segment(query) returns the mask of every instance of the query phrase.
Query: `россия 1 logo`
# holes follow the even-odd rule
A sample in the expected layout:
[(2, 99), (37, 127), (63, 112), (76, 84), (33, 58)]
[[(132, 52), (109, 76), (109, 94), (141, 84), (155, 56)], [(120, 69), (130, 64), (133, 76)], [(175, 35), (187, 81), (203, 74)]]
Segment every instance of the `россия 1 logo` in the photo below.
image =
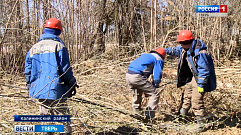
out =
[(196, 8), (196, 15), (200, 17), (226, 17), (228, 15), (227, 12), (227, 5), (197, 5)]

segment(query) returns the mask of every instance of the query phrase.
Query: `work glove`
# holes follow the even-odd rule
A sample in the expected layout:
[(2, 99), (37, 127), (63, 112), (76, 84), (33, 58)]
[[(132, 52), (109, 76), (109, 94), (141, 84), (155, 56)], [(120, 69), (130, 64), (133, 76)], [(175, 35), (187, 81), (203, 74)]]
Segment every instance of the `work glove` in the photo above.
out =
[(200, 87), (198, 87), (198, 91), (199, 93), (203, 93), (204, 91), (204, 89)]
[(153, 85), (155, 88), (159, 88), (159, 85), (160, 81), (159, 80), (155, 80), (153, 81)]
[(76, 83), (72, 88), (70, 92), (70, 97), (71, 97), (75, 95), (76, 95), (76, 88), (80, 88), (79, 87)]

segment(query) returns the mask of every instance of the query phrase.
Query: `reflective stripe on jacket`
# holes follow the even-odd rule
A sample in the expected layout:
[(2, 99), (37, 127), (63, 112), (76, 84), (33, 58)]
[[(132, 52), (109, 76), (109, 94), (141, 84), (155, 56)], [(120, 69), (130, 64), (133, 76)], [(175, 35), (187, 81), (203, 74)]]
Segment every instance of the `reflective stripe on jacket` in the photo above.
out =
[(26, 83), (30, 85), (29, 91), (30, 97), (38, 99), (49, 99), (54, 100), (58, 99), (62, 97), (69, 97), (71, 93), (68, 93), (70, 87), (72, 87), (76, 82), (76, 80), (73, 75), (72, 69), (70, 65), (69, 57), (67, 49), (63, 44), (58, 41), (53, 40), (49, 39), (45, 39), (47, 40), (42, 40), (34, 45), (33, 46), (29, 51), (27, 54), (25, 62), (25, 67)]

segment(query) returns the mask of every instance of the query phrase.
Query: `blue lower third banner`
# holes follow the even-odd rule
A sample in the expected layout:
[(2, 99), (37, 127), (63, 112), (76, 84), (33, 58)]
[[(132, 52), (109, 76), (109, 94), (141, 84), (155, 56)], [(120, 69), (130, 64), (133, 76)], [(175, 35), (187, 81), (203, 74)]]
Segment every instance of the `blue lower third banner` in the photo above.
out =
[(15, 125), (14, 128), (14, 132), (64, 132), (64, 125)]
[(69, 122), (70, 120), (70, 115), (14, 115), (14, 121), (19, 122)]

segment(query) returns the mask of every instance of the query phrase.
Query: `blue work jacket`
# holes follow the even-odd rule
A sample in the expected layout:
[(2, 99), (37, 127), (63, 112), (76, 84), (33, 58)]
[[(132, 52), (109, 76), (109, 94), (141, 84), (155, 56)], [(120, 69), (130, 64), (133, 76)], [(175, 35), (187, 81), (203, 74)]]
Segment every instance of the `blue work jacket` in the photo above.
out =
[(70, 88), (76, 83), (76, 79), (73, 75), (72, 69), (70, 63), (68, 52), (62, 41), (56, 36), (52, 34), (43, 34), (41, 37), (39, 42), (32, 46), (32, 48), (28, 51), (25, 62), (25, 70), (26, 82), (29, 87), (29, 93), (30, 97), (38, 99), (49, 99), (54, 100), (62, 98), (70, 97)]
[(164, 62), (160, 55), (154, 51), (150, 53), (143, 54), (140, 56), (135, 60), (131, 62), (128, 68), (128, 72), (130, 73), (134, 73), (143, 75), (147, 77), (148, 78), (152, 73), (153, 75), (153, 81), (157, 82), (155, 83), (160, 83), (162, 78), (162, 71), (164, 66)]
[[(194, 76), (196, 81), (198, 85), (198, 87), (204, 88), (205, 92), (208, 92), (213, 90), (216, 89), (216, 78), (213, 61), (210, 54), (207, 52), (207, 48), (205, 44), (200, 40), (194, 40), (192, 44), (192, 47), (187, 51), (186, 51), (181, 47), (182, 46), (165, 48), (167, 54), (169, 55), (176, 56), (180, 58), (179, 60), (177, 78), (177, 87), (180, 87), (191, 81), (193, 76)], [(197, 42), (199, 42), (199, 43), (197, 47)]]

